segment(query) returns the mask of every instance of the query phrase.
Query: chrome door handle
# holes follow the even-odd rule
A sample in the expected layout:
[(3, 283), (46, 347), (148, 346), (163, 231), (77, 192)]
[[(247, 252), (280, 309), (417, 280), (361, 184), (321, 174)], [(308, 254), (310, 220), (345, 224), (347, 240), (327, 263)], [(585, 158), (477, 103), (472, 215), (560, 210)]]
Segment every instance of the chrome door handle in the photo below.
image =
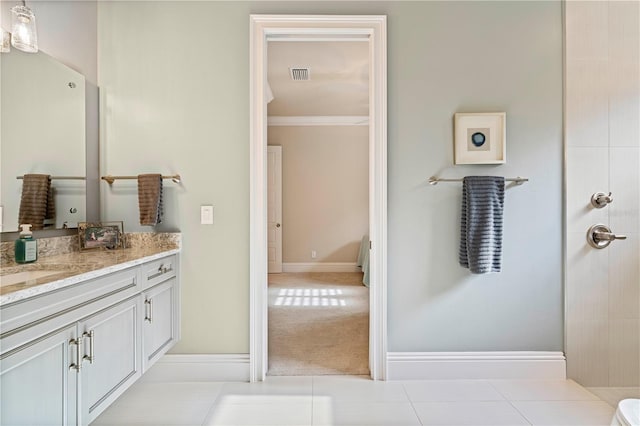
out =
[(89, 338), (89, 355), (84, 355), (83, 360), (89, 361), (90, 364), (94, 364), (93, 363), (95, 359), (94, 352), (94, 330), (90, 330), (89, 332), (84, 332), (82, 336), (84, 338)]
[(612, 241), (617, 240), (623, 240), (627, 239), (627, 235), (619, 235), (612, 233), (610, 228), (605, 225), (601, 224), (597, 224), (590, 227), (587, 233), (587, 240), (590, 245), (595, 248), (600, 249), (606, 248)]

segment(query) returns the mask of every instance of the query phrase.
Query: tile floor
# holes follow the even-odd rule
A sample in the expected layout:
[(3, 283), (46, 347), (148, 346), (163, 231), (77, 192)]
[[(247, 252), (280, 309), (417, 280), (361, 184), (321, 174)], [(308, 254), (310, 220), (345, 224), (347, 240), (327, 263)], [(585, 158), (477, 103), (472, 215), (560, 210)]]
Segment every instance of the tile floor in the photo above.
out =
[(182, 383), (136, 383), (91, 425), (133, 425), (138, 424), (157, 425), (347, 425), (519, 425), (609, 425), (614, 412), (613, 407), (573, 381), (527, 381), (495, 380), (409, 381), (375, 382), (360, 376), (328, 376), (296, 377), (274, 376), (261, 383), (200, 382)]
[(593, 393), (597, 396), (604, 401), (608, 402), (612, 406), (616, 407), (619, 401), (624, 399), (631, 398), (640, 399), (640, 387), (589, 387), (588, 390)]

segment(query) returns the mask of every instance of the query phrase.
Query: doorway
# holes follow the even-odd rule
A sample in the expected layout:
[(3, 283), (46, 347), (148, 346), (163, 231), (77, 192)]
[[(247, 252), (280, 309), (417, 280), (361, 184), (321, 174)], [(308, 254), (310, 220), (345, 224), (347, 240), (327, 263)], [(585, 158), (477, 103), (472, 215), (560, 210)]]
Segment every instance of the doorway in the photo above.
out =
[[(271, 93), (268, 109), (268, 295), (268, 375), (369, 375), (368, 339), (369, 335), (369, 291), (366, 285), (366, 264), (364, 256), (368, 256), (369, 214), (369, 137), (368, 124), (369, 102), (369, 39), (365, 36), (346, 41), (340, 36), (333, 40), (328, 36), (320, 42), (292, 38), (267, 40), (267, 83)], [(362, 262), (356, 261), (362, 251)]]
[(369, 368), (373, 379), (384, 380), (386, 375), (386, 266), (387, 262), (386, 243), (387, 218), (386, 103), (386, 16), (295, 16), (251, 15), (251, 57), (250, 200), (251, 205), (250, 218), (250, 381), (264, 381), (267, 370), (267, 341), (268, 336), (267, 319), (267, 102), (266, 74), (267, 43), (270, 38), (305, 38), (317, 40), (340, 37), (346, 39), (367, 37), (369, 45), (369, 101), (369, 184), (370, 266)]

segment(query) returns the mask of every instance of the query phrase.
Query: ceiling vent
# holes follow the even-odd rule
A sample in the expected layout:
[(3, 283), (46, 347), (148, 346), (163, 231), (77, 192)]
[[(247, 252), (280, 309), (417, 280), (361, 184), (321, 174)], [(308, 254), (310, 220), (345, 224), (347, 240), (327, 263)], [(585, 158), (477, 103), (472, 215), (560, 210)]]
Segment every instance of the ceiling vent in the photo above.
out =
[(290, 75), (292, 80), (297, 81), (306, 81), (310, 80), (310, 69), (307, 67), (290, 67), (289, 69)]

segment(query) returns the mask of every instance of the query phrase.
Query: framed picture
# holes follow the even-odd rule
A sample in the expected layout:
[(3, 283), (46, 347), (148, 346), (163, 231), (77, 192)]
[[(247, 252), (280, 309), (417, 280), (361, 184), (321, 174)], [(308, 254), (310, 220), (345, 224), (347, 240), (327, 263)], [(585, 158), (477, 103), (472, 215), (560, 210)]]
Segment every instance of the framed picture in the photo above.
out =
[(123, 221), (119, 222), (97, 222), (93, 223), (83, 222), (78, 223), (78, 230), (81, 250), (101, 248), (110, 249), (124, 248), (124, 244)]
[(506, 112), (496, 113), (456, 113), (454, 117), (454, 164), (502, 164), (506, 162)]

